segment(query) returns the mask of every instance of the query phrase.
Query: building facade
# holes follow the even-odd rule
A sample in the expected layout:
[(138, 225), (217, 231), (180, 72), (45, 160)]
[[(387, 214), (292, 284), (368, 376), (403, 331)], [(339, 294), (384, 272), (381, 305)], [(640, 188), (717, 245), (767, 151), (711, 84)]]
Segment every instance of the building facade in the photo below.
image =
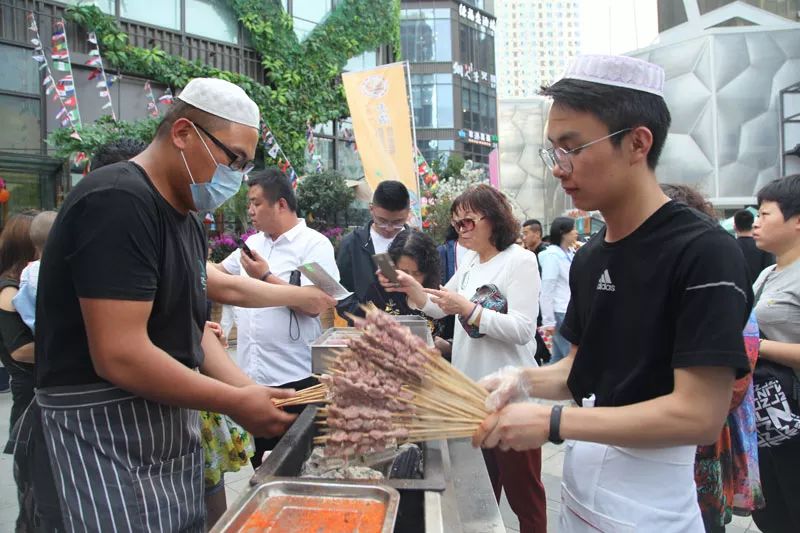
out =
[[(657, 0), (658, 18), (658, 28), (660, 33), (677, 26), (688, 22), (691, 18), (708, 14), (712, 11), (733, 3), (736, 0)], [(740, 0), (749, 5), (785, 18), (791, 21), (796, 22), (800, 20), (800, 0)], [(717, 24), (717, 26), (751, 26), (752, 22), (743, 17), (733, 16)]]
[[(30, 207), (51, 208), (59, 204), (73, 183), (81, 177), (80, 170), (55, 157), (46, 140), (47, 136), (61, 126), (58, 117), (60, 105), (45, 94), (44, 75), (33, 58), (34, 46), (28, 20), (29, 13), (34, 13), (49, 62), (49, 47), (54, 23), (62, 19), (66, 8), (77, 0), (62, 2), (46, 0), (0, 0), (0, 109), (4, 124), (0, 131), (0, 178), (4, 179), (11, 194), (10, 200), (3, 209), (5, 215)], [(145, 48), (159, 48), (169, 54), (200, 61), (213, 67), (246, 75), (261, 83), (265, 79), (260, 55), (250, 45), (249, 36), (225, 0), (93, 0), (93, 4), (116, 18), (133, 45)], [(89, 80), (92, 68), (86, 66), (91, 47), (85, 31), (67, 21), (65, 25), (75, 88), (82, 124), (88, 124), (111, 112), (102, 106), (107, 102), (98, 96), (97, 80)], [(346, 121), (336, 121), (318, 126), (316, 144), (324, 168), (337, 168), (350, 177), (358, 177), (362, 172), (351, 129)], [(109, 71), (109, 75), (119, 76), (110, 91), (117, 118), (128, 121), (140, 120), (149, 116), (148, 103), (152, 101), (144, 89), (146, 80), (126, 72)], [(301, 40), (335, 7), (337, 0), (284, 0), (283, 5), (294, 17), (294, 29)], [(388, 62), (388, 46), (351, 59), (346, 68), (356, 70)], [(153, 94), (160, 114), (166, 110), (166, 105), (157, 101), (166, 88), (152, 82)], [(294, 162), (301, 174), (302, 163)], [(60, 76), (67, 73), (53, 72)]]
[(551, 83), (559, 78), (573, 57), (579, 52), (581, 44), (580, 33), (579, 2), (575, 0), (507, 0), (497, 3), (497, 32), (496, 39), (497, 55), (498, 97), (502, 100), (520, 98), (524, 99), (536, 96), (541, 85)]
[(454, 153), (482, 164), (487, 164), (489, 153), (497, 145), (497, 126), (495, 50), (496, 19), (493, 14), (495, 3), (491, 0), (456, 1), (446, 0), (425, 1), (403, 0), (401, 4), (401, 35), (402, 57), (410, 63), (411, 91), (418, 147), (428, 161), (445, 158)]

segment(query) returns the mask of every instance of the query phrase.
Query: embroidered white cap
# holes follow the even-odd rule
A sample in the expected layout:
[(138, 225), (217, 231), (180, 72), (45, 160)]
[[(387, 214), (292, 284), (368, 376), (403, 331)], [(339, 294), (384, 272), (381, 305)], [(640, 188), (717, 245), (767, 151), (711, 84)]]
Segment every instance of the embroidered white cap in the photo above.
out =
[(576, 57), (567, 69), (562, 79), (572, 79), (627, 88), (646, 92), (663, 97), (665, 70), (660, 66), (634, 57), (612, 55), (581, 55)]
[(213, 78), (196, 78), (189, 81), (177, 98), (201, 110), (224, 119), (258, 129), (260, 114), (257, 104), (238, 86), (225, 80)]

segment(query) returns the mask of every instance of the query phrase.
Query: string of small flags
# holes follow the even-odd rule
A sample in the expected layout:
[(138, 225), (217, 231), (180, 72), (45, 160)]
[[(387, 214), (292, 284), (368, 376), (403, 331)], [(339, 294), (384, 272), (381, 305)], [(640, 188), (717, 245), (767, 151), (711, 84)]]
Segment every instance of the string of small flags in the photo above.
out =
[(164, 94), (158, 98), (159, 102), (164, 104), (169, 105), (173, 104), (174, 100), (173, 99), (173, 95), (171, 89), (167, 87)]
[[(65, 77), (56, 81), (57, 85), (57, 93), (59, 88), (58, 83), (60, 80), (63, 89), (70, 90), (71, 94), (67, 98), (62, 101), (62, 108), (59, 112), (61, 115), (66, 114), (70, 116), (70, 122), (79, 129), (81, 125), (81, 120), (78, 100), (75, 94), (73, 72), (71, 64), (70, 54), (66, 34), (65, 25), (63, 20), (56, 20), (53, 24), (53, 30), (51, 38), (51, 57), (55, 70), (68, 73)], [(65, 109), (73, 106), (72, 110)], [(65, 125), (63, 121), (61, 125)], [(63, 117), (56, 117), (60, 119)]]
[(311, 160), (315, 162), (315, 172), (319, 173), (323, 171), (322, 159), (320, 154), (316, 153), (316, 146), (314, 132), (310, 119), (307, 122), (306, 138), (307, 144), (307, 151), (311, 158)]
[(85, 65), (95, 68), (89, 75), (88, 80), (93, 80), (98, 77), (100, 78), (95, 87), (99, 90), (99, 97), (108, 99), (101, 109), (110, 109), (113, 120), (117, 120), (113, 105), (110, 89), (114, 81), (113, 76), (109, 77), (106, 74), (96, 34), (93, 32), (88, 33), (88, 42), (90, 43), (89, 58)]
[(148, 100), (147, 105), (147, 110), (148, 114), (152, 117), (160, 117), (160, 112), (157, 106), (155, 97), (154, 96), (151, 85), (149, 80), (145, 80), (144, 89), (145, 95)]
[(438, 177), (436, 174), (427, 162), (419, 149), (416, 149), (416, 160), (418, 176), (419, 176), (427, 187), (429, 187), (438, 182)]
[(293, 188), (297, 187), (298, 177), (291, 163), (280, 146), (266, 121), (262, 117), (261, 126), (261, 136), (265, 151), (269, 156), (276, 161), (282, 172), (286, 173), (289, 178)]

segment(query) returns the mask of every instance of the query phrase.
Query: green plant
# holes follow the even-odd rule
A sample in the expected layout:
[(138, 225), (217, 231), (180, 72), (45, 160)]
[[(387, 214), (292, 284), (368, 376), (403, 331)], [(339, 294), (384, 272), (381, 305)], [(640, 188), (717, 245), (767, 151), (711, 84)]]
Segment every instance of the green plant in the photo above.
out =
[[(350, 58), (385, 44), (392, 44), (396, 58), (400, 54), (399, 31), (400, 0), (342, 0), (323, 22), (301, 43), (294, 34), (292, 17), (284, 11), (279, 0), (226, 0), (250, 35), (254, 48), (260, 53), (265, 71), (265, 84), (261, 85), (247, 76), (222, 70), (168, 54), (159, 48), (147, 49), (132, 46), (114, 17), (105, 14), (93, 5), (69, 6), (66, 12), (67, 19), (96, 32), (107, 67), (148, 78), (167, 85), (176, 91), (195, 77), (215, 77), (225, 79), (242, 87), (257, 104), (287, 156), (299, 166), (304, 159), (306, 121), (321, 123), (349, 116), (340, 80), (341, 70)], [(94, 144), (69, 139), (67, 134), (53, 134), (50, 140), (60, 154), (81, 151), (91, 154)]]
[(346, 183), (344, 176), (334, 171), (325, 171), (320, 173), (310, 174), (299, 182), (297, 192), (298, 203), (300, 212), (311, 226), (321, 230), (337, 225), (338, 215), (345, 212), (354, 198), (354, 192)]
[(90, 156), (101, 146), (122, 137), (134, 138), (149, 143), (154, 136), (158, 123), (157, 119), (149, 118), (135, 122), (115, 121), (108, 115), (100, 118), (92, 124), (84, 125), (80, 132), (80, 139), (76, 139), (71, 136), (73, 132), (67, 128), (61, 128), (56, 130), (48, 137), (47, 142), (56, 148), (56, 156), (66, 158), (76, 152), (83, 152)]

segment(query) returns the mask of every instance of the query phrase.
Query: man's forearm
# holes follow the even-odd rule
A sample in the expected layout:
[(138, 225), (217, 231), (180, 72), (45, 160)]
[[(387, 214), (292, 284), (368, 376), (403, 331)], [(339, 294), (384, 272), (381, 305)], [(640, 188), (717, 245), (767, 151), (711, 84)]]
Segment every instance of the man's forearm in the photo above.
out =
[(205, 375), (236, 387), (241, 387), (256, 384), (253, 380), (242, 371), (228, 355), (225, 349), (213, 333), (207, 329), (203, 336), (202, 345), (204, 353), (204, 361), (200, 368), (201, 372)]
[(98, 375), (121, 388), (151, 401), (175, 406), (209, 411), (226, 414), (230, 413), (237, 400), (236, 396), (237, 388), (194, 371), (185, 366), (149, 342), (122, 356), (108, 357), (102, 366), (95, 364)]
[(672, 393), (647, 401), (620, 407), (595, 407), (591, 408), (565, 407), (562, 412), (560, 433), (562, 438), (587, 441), (618, 446), (648, 448), (684, 445), (698, 445), (709, 444), (717, 440), (729, 407), (734, 377), (732, 369), (710, 368), (695, 370), (704, 373), (703, 381), (696, 381), (688, 386), (677, 387)]
[(286, 285), (269, 284), (248, 277), (225, 274), (216, 269), (207, 269), (208, 275), (207, 291), (209, 299), (219, 303), (251, 308), (276, 307), (286, 306), (297, 302), (297, 287)]
[(10, 354), (12, 358), (16, 361), (26, 363), (35, 363), (35, 354), (34, 343), (30, 342), (22, 346), (14, 351)]
[(567, 379), (570, 373), (575, 354), (575, 346), (568, 356), (554, 364), (536, 368), (530, 368), (525, 371), (525, 378), (527, 382), (530, 393), (533, 397), (552, 400), (565, 400), (572, 399), (571, 393), (567, 386)]

